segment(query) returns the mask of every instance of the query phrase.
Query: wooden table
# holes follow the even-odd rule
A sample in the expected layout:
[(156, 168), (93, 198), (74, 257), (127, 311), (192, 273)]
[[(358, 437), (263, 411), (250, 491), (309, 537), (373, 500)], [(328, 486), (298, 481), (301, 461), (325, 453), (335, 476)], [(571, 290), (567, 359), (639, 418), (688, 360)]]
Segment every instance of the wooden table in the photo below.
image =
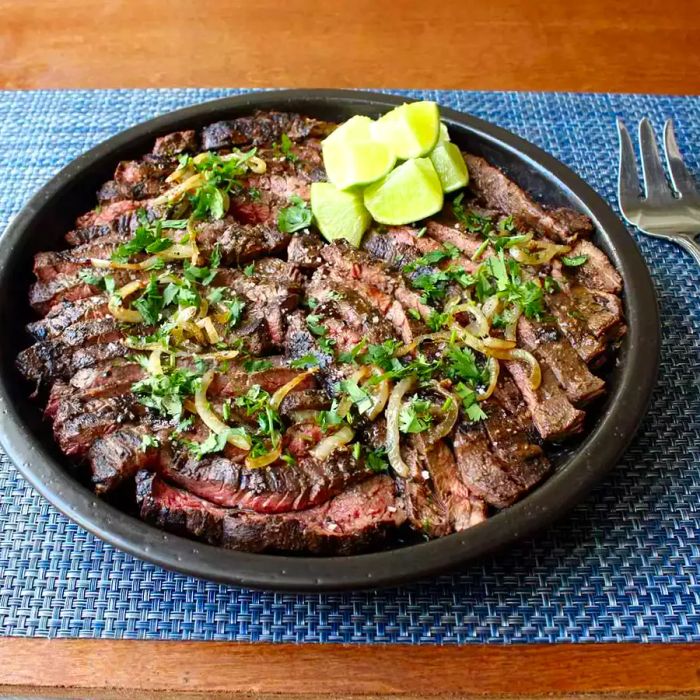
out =
[[(14, 89), (85, 87), (256, 86), (414, 87), (526, 90), (614, 91), (700, 94), (700, 7), (697, 0), (636, 0), (619, 6), (607, 0), (540, 2), (533, 0), (444, 0), (440, 4), (410, 0), (328, 0), (321, 11), (309, 0), (259, 0), (251, 2), (108, 0), (90, 4), (76, 0), (0, 0), (0, 87)], [(514, 697), (645, 694), (663, 698), (700, 690), (700, 650), (691, 645), (591, 645), (441, 648), (248, 645), (214, 643), (4, 639), (0, 639), (0, 693), (53, 697), (110, 698), (156, 698), (169, 689), (171, 698), (274, 697), (370, 697), (415, 698), (483, 696)]]
[(145, 0), (0, 0), (0, 88), (219, 86), (248, 87), (418, 87), (478, 89), (638, 92), (700, 94), (700, 13), (697, 0), (628, 0), (620, 6), (610, 0), (453, 0), (327, 0), (321, 4), (306, 0), (170, 0), (161, 3)]

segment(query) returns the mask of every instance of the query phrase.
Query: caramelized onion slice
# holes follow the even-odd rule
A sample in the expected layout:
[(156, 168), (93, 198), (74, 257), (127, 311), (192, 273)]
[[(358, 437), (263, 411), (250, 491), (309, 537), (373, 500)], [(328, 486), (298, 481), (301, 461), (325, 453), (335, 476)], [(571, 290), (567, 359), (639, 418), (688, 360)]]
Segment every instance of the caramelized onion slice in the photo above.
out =
[(138, 280), (134, 280), (121, 287), (116, 293), (110, 297), (108, 304), (108, 310), (117, 320), (127, 323), (140, 323), (142, 320), (142, 316), (137, 310), (124, 308), (122, 305), (123, 300), (144, 286), (144, 282)]
[(282, 448), (282, 444), (281, 440), (278, 440), (278, 444), (272, 447), (272, 449), (266, 453), (258, 457), (252, 457), (248, 455), (245, 460), (245, 466), (251, 469), (258, 469), (269, 465), (276, 461), (281, 456)]
[(489, 370), (489, 384), (483, 392), (477, 394), (477, 400), (482, 401), (488, 399), (493, 393), (497, 384), (500, 372), (500, 365), (499, 360), (493, 357), (487, 359), (487, 366)]
[(403, 460), (400, 451), (399, 414), (405, 394), (412, 390), (415, 386), (417, 378), (409, 376), (400, 380), (393, 389), (389, 397), (387, 406), (386, 415), (387, 428), (386, 435), (386, 443), (387, 457), (395, 473), (404, 478), (409, 477), (409, 468)]
[(457, 398), (438, 383), (433, 381), (430, 385), (431, 389), (438, 394), (449, 400), (449, 404), (444, 411), (444, 416), (442, 421), (428, 430), (425, 434), (425, 440), (427, 444), (432, 445), (438, 440), (448, 435), (453, 428), (457, 420), (459, 411), (459, 406)]
[(282, 402), (289, 392), (308, 377), (318, 371), (317, 366), (300, 373), (284, 385), (275, 391), (270, 400), (270, 405), (273, 410), (278, 411)]
[(309, 453), (313, 457), (318, 460), (323, 460), (330, 456), (336, 449), (349, 443), (354, 438), (354, 432), (349, 426), (345, 425), (336, 432), (320, 441)]
[(196, 412), (207, 427), (214, 433), (219, 434), (226, 432), (228, 433), (227, 442), (243, 450), (250, 450), (251, 446), (250, 438), (246, 435), (242, 435), (230, 432), (228, 425), (221, 420), (214, 412), (207, 398), (206, 394), (214, 376), (214, 370), (209, 370), (203, 376), (194, 396), (194, 401)]
[(530, 366), (530, 386), (533, 390), (537, 390), (540, 386), (542, 377), (540, 365), (536, 358), (529, 352), (520, 348), (516, 348), (510, 351), (509, 350), (510, 355), (509, 359), (520, 361)]

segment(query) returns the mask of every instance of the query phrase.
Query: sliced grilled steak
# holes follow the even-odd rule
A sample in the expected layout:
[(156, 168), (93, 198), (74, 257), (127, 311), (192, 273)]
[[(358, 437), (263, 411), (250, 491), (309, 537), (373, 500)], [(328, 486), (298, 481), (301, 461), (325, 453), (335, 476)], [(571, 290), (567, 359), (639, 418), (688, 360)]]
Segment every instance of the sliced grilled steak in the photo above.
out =
[(241, 117), (231, 120), (217, 122), (203, 128), (201, 136), (203, 150), (215, 150), (237, 146), (258, 146), (278, 142), (284, 133), (293, 141), (298, 141), (310, 136), (323, 136), (331, 131), (335, 126), (292, 113), (264, 112), (257, 112), (252, 116)]
[(277, 513), (304, 509), (326, 501), (352, 484), (368, 478), (371, 474), (362, 460), (355, 460), (347, 450), (336, 450), (330, 458), (320, 462), (310, 457), (298, 460), (296, 464), (278, 463), (265, 468), (249, 469), (243, 465), (220, 455), (208, 456), (199, 461), (185, 450), (173, 451), (165, 449), (161, 453), (160, 472), (171, 481), (199, 496), (219, 505), (239, 508), (262, 513)]
[(431, 475), (427, 461), (423, 442), (416, 436), (411, 436), (401, 444), (401, 455), (409, 470), (409, 477), (397, 480), (404, 499), (407, 518), (414, 529), (430, 537), (439, 537), (448, 534), (452, 531), (452, 519), (447, 506), (436, 492), (430, 479)]
[(147, 427), (139, 426), (126, 426), (112, 433), (98, 438), (89, 447), (87, 458), (91, 471), (91, 478), (94, 489), (98, 495), (103, 495), (112, 491), (131, 478), (141, 469), (153, 467), (158, 463), (158, 451), (155, 447), (144, 446), (142, 438), (152, 433)]
[(103, 361), (126, 356), (130, 351), (120, 342), (115, 341), (90, 345), (85, 347), (80, 347), (71, 353), (66, 351), (66, 346), (56, 341), (42, 341), (21, 352), (16, 359), (16, 365), (21, 374), (29, 381), (35, 383), (54, 378), (69, 378), (80, 369), (93, 366)]
[(140, 505), (142, 518), (169, 531), (233, 549), (258, 552), (265, 551), (308, 551), (316, 554), (333, 555), (348, 554), (365, 550), (382, 542), (388, 533), (394, 530), (404, 522), (405, 516), (401, 502), (396, 496), (394, 483), (389, 477), (377, 476), (349, 489), (329, 502), (305, 511), (275, 515), (246, 513), (219, 507), (179, 489), (170, 486), (159, 477), (142, 470), (137, 476), (137, 499)]
[(540, 205), (532, 200), (523, 190), (510, 180), (497, 168), (490, 165), (484, 158), (464, 153), (470, 176), (469, 187), (485, 205), (512, 215), (519, 228), (527, 229), (531, 228), (548, 237), (567, 243), (573, 241), (579, 236), (588, 236), (592, 231), (592, 223), (588, 217), (572, 210), (563, 208), (551, 210), (546, 210)]
[(504, 508), (516, 501), (526, 491), (511, 475), (505, 466), (492, 451), (486, 432), (481, 424), (462, 424), (454, 435), (453, 442), (458, 469), (462, 479), (469, 489), (483, 498), (489, 503), (499, 508)]
[(439, 242), (443, 245), (448, 244), (454, 246), (466, 256), (461, 259), (463, 265), (468, 272), (473, 272), (479, 265), (469, 260), (476, 252), (482, 244), (484, 239), (476, 234), (465, 231), (460, 228), (458, 224), (454, 224), (450, 225), (436, 221), (428, 221), (426, 225), (427, 235), (432, 239)]
[(171, 133), (163, 136), (156, 139), (152, 152), (154, 155), (171, 157), (183, 153), (195, 153), (198, 149), (198, 139), (195, 130), (186, 130)]
[(354, 289), (329, 277), (324, 267), (315, 272), (307, 288), (307, 296), (318, 303), (313, 310), (314, 315), (319, 317), (321, 323), (327, 330), (328, 336), (334, 340), (336, 349), (342, 352), (350, 350), (363, 339), (370, 344), (380, 343), (395, 336), (394, 328), (378, 311), (376, 307)]
[(176, 159), (154, 156), (140, 161), (123, 161), (118, 164), (114, 176), (114, 181), (123, 199), (138, 200), (150, 199), (158, 195), (168, 187), (164, 180), (178, 167)]
[(137, 421), (146, 415), (146, 409), (138, 403), (135, 396), (130, 393), (114, 397), (92, 399), (84, 402), (80, 401), (66, 400), (61, 403), (54, 420), (54, 436), (62, 451), (68, 456), (85, 454), (96, 439), (117, 429), (120, 424)]
[(290, 239), (289, 235), (279, 231), (276, 224), (241, 224), (231, 217), (227, 217), (221, 220), (199, 224), (197, 228), (197, 241), (202, 251), (207, 252), (213, 249), (214, 245), (218, 245), (222, 255), (223, 265), (236, 265), (268, 255), (274, 255), (282, 252), (286, 249)]
[[(382, 262), (372, 259), (364, 252), (355, 250), (343, 242), (336, 242), (325, 247), (322, 252), (325, 261), (341, 276), (348, 280), (348, 284), (352, 284), (351, 280), (356, 280), (369, 287), (373, 287), (397, 301), (404, 311), (402, 315), (405, 320), (407, 311), (415, 311), (424, 319), (430, 318), (432, 311), (429, 306), (422, 302), (419, 294), (408, 288), (402, 279), (390, 272)], [(398, 327), (404, 327), (401, 318), (396, 318), (388, 318)]]
[(583, 429), (584, 412), (574, 407), (558, 384), (552, 371), (545, 363), (541, 362), (542, 378), (540, 386), (536, 391), (531, 388), (528, 372), (522, 364), (514, 361), (507, 361), (505, 365), (522, 395), (532, 416), (533, 422), (541, 436), (544, 440), (557, 441), (562, 440), (578, 433)]
[(572, 404), (581, 407), (603, 393), (605, 385), (604, 381), (591, 373), (584, 361), (578, 355), (571, 344), (555, 325), (544, 321), (538, 322), (521, 316), (518, 323), (517, 331), (519, 343), (549, 367)]
[(484, 403), (487, 416), (483, 426), (489, 439), (491, 450), (506, 469), (509, 477), (525, 491), (529, 490), (542, 480), (550, 471), (550, 461), (545, 457), (541, 446), (533, 442), (536, 432), (529, 413), (516, 387), (508, 377), (503, 376), (492, 398)]
[(399, 301), (377, 288), (357, 279), (349, 278), (342, 270), (338, 270), (331, 266), (327, 269), (328, 279), (350, 287), (376, 308), (380, 315), (386, 319), (394, 328), (396, 333), (407, 343), (413, 340), (414, 335), (424, 332), (425, 328), (423, 323), (407, 315), (407, 311)]
[(79, 321), (97, 319), (103, 317), (107, 312), (107, 298), (103, 295), (96, 295), (69, 302), (61, 302), (53, 306), (44, 318), (28, 324), (26, 330), (37, 340), (45, 340), (58, 337), (69, 327)]
[(126, 238), (121, 234), (109, 234), (67, 250), (43, 252), (38, 253), (35, 257), (33, 271), (39, 281), (49, 281), (60, 275), (72, 275), (84, 268), (90, 266), (90, 259), (109, 259), (113, 251)]
[(314, 232), (307, 231), (298, 233), (292, 236), (287, 248), (287, 257), (288, 261), (305, 270), (313, 270), (319, 267), (324, 263), (320, 253), (324, 244), (319, 235)]
[(459, 473), (454, 455), (444, 441), (440, 440), (433, 445), (425, 448), (425, 457), (435, 493), (444, 505), (451, 527), (452, 531), (462, 531), (485, 520), (487, 516), (487, 511), (485, 501), (470, 491)]
[(570, 257), (587, 256), (587, 260), (582, 265), (572, 268), (564, 268), (564, 271), (581, 285), (590, 289), (613, 294), (619, 294), (622, 290), (622, 279), (620, 275), (603, 252), (589, 241), (581, 240), (576, 243), (569, 254)]

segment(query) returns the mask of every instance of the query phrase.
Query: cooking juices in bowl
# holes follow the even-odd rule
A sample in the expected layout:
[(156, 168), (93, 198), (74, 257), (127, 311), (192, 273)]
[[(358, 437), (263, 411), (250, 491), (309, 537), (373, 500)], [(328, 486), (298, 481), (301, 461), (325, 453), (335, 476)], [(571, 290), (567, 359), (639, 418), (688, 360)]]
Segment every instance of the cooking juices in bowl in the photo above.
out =
[[(26, 326), (36, 342), (19, 353), (16, 366), (39, 391), (59, 449), (78, 465), (100, 497), (116, 493), (146, 521), (171, 532), (235, 550), (345, 555), (391, 547), (406, 539), (432, 539), (468, 529), (521, 498), (550, 474), (552, 445), (581, 438), (586, 413), (607, 390), (602, 375), (626, 329), (621, 300), (622, 279), (603, 251), (588, 240), (594, 228), (587, 216), (568, 208), (545, 209), (483, 157), (464, 152), (470, 184), (454, 178), (438, 214), (406, 225), (381, 225), (362, 210), (363, 190), (354, 184), (349, 195), (332, 196), (365, 217), (351, 237), (357, 248), (335, 234), (329, 242), (320, 236), (309, 204), (312, 184), (326, 180), (321, 143), (337, 125), (292, 112), (266, 111), (160, 136), (149, 154), (121, 163), (97, 194), (97, 206), (79, 217), (62, 250), (37, 253), (29, 302), (38, 317)], [(432, 154), (416, 151), (417, 167), (424, 176)], [(375, 201), (382, 182), (368, 185)]]

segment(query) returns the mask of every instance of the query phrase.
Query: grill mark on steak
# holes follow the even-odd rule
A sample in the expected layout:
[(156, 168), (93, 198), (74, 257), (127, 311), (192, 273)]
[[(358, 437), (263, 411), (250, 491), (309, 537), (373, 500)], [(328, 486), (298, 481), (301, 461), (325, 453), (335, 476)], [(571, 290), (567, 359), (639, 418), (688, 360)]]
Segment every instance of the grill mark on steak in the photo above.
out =
[(268, 467), (257, 469), (250, 469), (232, 459), (219, 455), (214, 455), (198, 460), (185, 450), (163, 449), (160, 455), (159, 472), (170, 481), (215, 504), (227, 507), (236, 507), (260, 513), (277, 513), (305, 509), (326, 501), (352, 484), (368, 478), (372, 474), (362, 460), (355, 460), (347, 449), (336, 450), (328, 459), (321, 461), (308, 457), (299, 459), (296, 464), (274, 463)]
[(91, 480), (96, 493), (102, 495), (109, 493), (134, 476), (141, 469), (154, 467), (158, 460), (158, 450), (153, 447), (143, 447), (142, 439), (152, 432), (143, 426), (125, 426), (125, 427), (95, 440), (88, 450), (87, 457), (91, 472)]
[(576, 268), (565, 268), (566, 274), (583, 286), (593, 290), (615, 294), (621, 293), (623, 285), (621, 276), (604, 253), (588, 240), (577, 241), (568, 255), (574, 257), (584, 254), (588, 258), (586, 262)]
[(348, 554), (363, 551), (382, 542), (388, 533), (399, 527), (405, 520), (405, 513), (395, 491), (395, 485), (389, 477), (377, 476), (353, 487), (326, 503), (308, 510), (274, 515), (247, 513), (215, 506), (186, 492), (169, 485), (156, 475), (144, 471), (137, 473), (137, 498), (143, 519), (169, 531), (233, 549), (255, 552), (270, 551), (306, 551), (316, 554), (333, 555)]
[(469, 490), (458, 470), (454, 454), (444, 441), (440, 440), (430, 446), (424, 447), (425, 460), (435, 492), (445, 508), (452, 531), (462, 531), (485, 520), (487, 516), (487, 511), (485, 501)]
[(42, 341), (20, 352), (16, 360), (16, 365), (21, 374), (30, 382), (41, 382), (54, 378), (68, 378), (74, 374), (80, 369), (93, 366), (102, 361), (126, 356), (131, 351), (120, 342), (115, 340), (108, 342), (95, 344), (77, 348), (72, 352), (66, 352), (67, 346), (57, 341)]
[(36, 340), (45, 340), (58, 337), (70, 326), (78, 322), (102, 318), (107, 312), (107, 298), (102, 295), (95, 295), (70, 302), (60, 302), (53, 306), (44, 318), (27, 324), (26, 329)]
[(588, 217), (572, 210), (563, 208), (547, 210), (530, 198), (520, 187), (510, 180), (498, 169), (479, 156), (463, 153), (470, 175), (469, 189), (487, 206), (512, 215), (519, 228), (532, 228), (541, 234), (565, 243), (573, 242), (578, 236), (588, 236), (592, 231), (592, 223)]
[(324, 136), (336, 126), (293, 113), (257, 112), (253, 115), (214, 123), (203, 128), (201, 134), (202, 146), (204, 150), (215, 150), (237, 146), (259, 146), (279, 141), (284, 133), (293, 141), (299, 141), (309, 136)]
[(167, 134), (156, 139), (152, 153), (158, 156), (163, 156), (170, 157), (184, 153), (195, 153), (198, 149), (199, 145), (197, 135), (194, 130), (185, 130)]
[(280, 253), (286, 249), (290, 239), (290, 235), (279, 231), (276, 224), (259, 223), (253, 224), (241, 224), (231, 217), (227, 217), (221, 220), (202, 223), (197, 226), (197, 242), (203, 252), (209, 252), (218, 244), (222, 257), (223, 265), (235, 265), (248, 262), (262, 256), (273, 255)]
[(84, 401), (66, 399), (62, 401), (54, 419), (53, 429), (55, 438), (62, 451), (69, 456), (85, 454), (96, 439), (115, 430), (120, 424), (133, 422), (145, 417), (146, 409), (138, 402), (133, 394), (124, 394), (116, 397), (92, 399)]
[(604, 393), (605, 382), (591, 373), (585, 363), (579, 356), (566, 338), (554, 324), (534, 321), (521, 316), (517, 326), (517, 335), (521, 345), (549, 367), (571, 402), (576, 406), (582, 406)]
[(289, 262), (304, 270), (315, 270), (323, 264), (323, 260), (320, 253), (323, 247), (324, 243), (317, 233), (309, 231), (303, 231), (292, 236), (287, 248), (287, 258)]
[[(408, 335), (404, 322), (407, 318), (406, 311), (411, 310), (417, 311), (424, 320), (431, 316), (431, 308), (421, 301), (420, 295), (407, 287), (403, 280), (390, 272), (382, 262), (370, 258), (366, 253), (354, 249), (344, 242), (336, 242), (325, 247), (322, 252), (322, 256), (329, 266), (333, 267), (336, 273), (352, 284), (351, 280), (357, 280), (368, 288), (374, 288), (398, 302), (400, 309), (392, 304), (387, 313), (387, 317), (396, 327), (401, 329), (403, 335)], [(416, 326), (409, 324), (412, 337), (416, 331)], [(418, 332), (425, 328), (418, 327)]]
[(528, 372), (521, 363), (514, 361), (506, 361), (505, 365), (523, 397), (531, 414), (534, 425), (543, 439), (551, 441), (559, 441), (581, 432), (585, 416), (584, 412), (574, 407), (558, 384), (552, 371), (544, 362), (540, 362), (542, 377), (540, 387), (536, 390), (531, 389)]
[(499, 508), (504, 508), (516, 501), (523, 492), (523, 488), (510, 475), (504, 465), (491, 450), (487, 434), (483, 426), (479, 424), (462, 424), (454, 435), (453, 442), (457, 466), (462, 479), (469, 489), (480, 496), (489, 503)]

